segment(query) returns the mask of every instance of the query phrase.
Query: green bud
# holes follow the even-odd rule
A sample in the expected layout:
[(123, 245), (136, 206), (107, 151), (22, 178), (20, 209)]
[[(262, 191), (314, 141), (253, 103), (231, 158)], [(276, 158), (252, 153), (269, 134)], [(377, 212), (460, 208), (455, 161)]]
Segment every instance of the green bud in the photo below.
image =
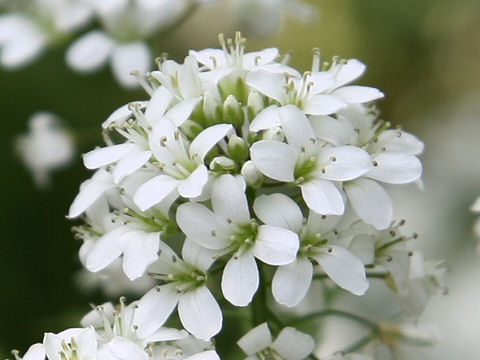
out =
[(248, 159), (249, 155), (249, 147), (244, 139), (234, 134), (234, 135), (230, 136), (228, 143), (228, 153), (231, 158), (240, 163), (242, 163)]
[(234, 127), (239, 128), (241, 127), (244, 121), (244, 115), (243, 110), (241, 105), (233, 95), (229, 95), (225, 101), (223, 107), (223, 119), (224, 123), (231, 123)]
[(235, 161), (225, 156), (217, 156), (219, 157), (215, 157), (210, 163), (209, 166), (212, 171), (223, 173), (223, 172), (227, 173), (232, 171), (236, 171), (237, 167)]
[(255, 118), (256, 115), (265, 108), (265, 104), (264, 97), (259, 93), (255, 91), (249, 94), (247, 102), (248, 112), (248, 114), (250, 118), (251, 119)]
[(181, 129), (189, 139), (192, 139), (196, 137), (200, 132), (204, 130), (204, 128), (196, 122), (191, 120), (186, 120), (180, 127)]
[(248, 185), (255, 187), (257, 187), (261, 185), (263, 178), (263, 176), (258, 170), (254, 164), (251, 160), (247, 160), (249, 161), (245, 162), (241, 169), (241, 173)]
[(247, 86), (245, 82), (245, 78), (247, 71), (243, 69), (237, 69), (221, 79), (218, 83), (218, 89), (224, 101), (232, 94), (241, 104), (247, 104), (247, 102), (249, 91)]

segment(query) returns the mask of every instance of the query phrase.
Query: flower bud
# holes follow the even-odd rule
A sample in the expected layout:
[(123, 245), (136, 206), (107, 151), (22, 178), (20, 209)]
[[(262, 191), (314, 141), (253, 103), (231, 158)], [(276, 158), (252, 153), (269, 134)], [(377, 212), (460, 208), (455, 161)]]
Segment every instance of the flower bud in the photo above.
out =
[(248, 145), (243, 138), (240, 137), (234, 134), (229, 138), (228, 147), (228, 153), (231, 158), (238, 162), (242, 163), (249, 158), (249, 150)]
[(202, 108), (204, 116), (206, 120), (207, 124), (216, 124), (221, 122), (222, 116), (221, 99), (216, 94), (211, 91), (207, 91), (203, 97), (203, 104)]
[(258, 185), (262, 182), (263, 178), (263, 176), (258, 170), (254, 164), (251, 160), (247, 160), (249, 161), (245, 162), (241, 169), (241, 173), (248, 185), (254, 186), (254, 187)]
[(231, 159), (225, 156), (218, 156), (213, 159), (210, 163), (210, 169), (217, 172), (228, 172), (236, 169), (237, 167), (236, 162)]
[(261, 111), (265, 108), (265, 104), (264, 99), (261, 94), (255, 91), (249, 94), (247, 102), (248, 112), (249, 110), (249, 117), (252, 119)]
[(229, 123), (233, 125), (238, 128), (240, 128), (244, 121), (244, 116), (241, 104), (237, 100), (233, 95), (229, 95), (225, 101), (223, 107), (223, 117), (225, 123)]

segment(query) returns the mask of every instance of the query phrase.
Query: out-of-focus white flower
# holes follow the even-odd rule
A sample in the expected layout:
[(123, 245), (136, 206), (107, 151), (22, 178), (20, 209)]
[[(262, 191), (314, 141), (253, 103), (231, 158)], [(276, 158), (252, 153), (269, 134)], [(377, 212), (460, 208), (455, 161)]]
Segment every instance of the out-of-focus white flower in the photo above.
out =
[(281, 24), (284, 17), (291, 16), (301, 21), (312, 21), (317, 15), (316, 8), (302, 1), (294, 0), (232, 0), (233, 12), (237, 18), (239, 28), (249, 34), (260, 37), (267, 37), (272, 35), (277, 31)]
[[(327, 360), (373, 360), (371, 357), (363, 354), (350, 353), (345, 355), (343, 355), (340, 353), (339, 353), (324, 359)], [(381, 360), (385, 360), (387, 359), (383, 359)]]
[[(471, 211), (478, 213), (480, 213), (480, 196), (472, 205), (470, 209), (471, 209)], [(477, 237), (480, 238), (480, 219), (477, 219), (474, 224), (474, 231)], [(480, 253), (480, 245), (476, 247)]]
[(84, 1), (80, 0), (35, 0), (26, 2), (24, 7), (20, 6), (16, 11), (0, 15), (0, 63), (3, 67), (13, 69), (27, 65), (38, 57), (46, 47), (62, 40), (69, 35), (88, 23), (92, 15), (91, 7)]
[(273, 342), (272, 336), (268, 327), (267, 323), (262, 323), (245, 334), (241, 339), (237, 341), (238, 346), (248, 355), (248, 360), (261, 360), (266, 358), (270, 358), (285, 360), (303, 360), (314, 350), (315, 343), (312, 337), (291, 327), (284, 327)]
[(29, 120), (29, 133), (17, 137), (16, 142), (16, 149), (23, 162), (32, 173), (36, 185), (40, 187), (45, 187), (49, 185), (50, 181), (50, 173), (54, 170), (61, 168), (67, 165), (72, 161), (75, 154), (75, 148), (73, 140), (70, 134), (63, 126), (59, 118), (51, 113), (45, 112), (40, 112), (33, 115)]
[(186, 0), (159, 0), (155, 1), (139, 0), (109, 0), (107, 1), (91, 1), (92, 5), (99, 20), (104, 30), (94, 30), (84, 35), (70, 46), (66, 54), (67, 64), (74, 70), (85, 73), (96, 72), (108, 62), (110, 62), (115, 77), (121, 85), (127, 88), (135, 88), (139, 86), (138, 81), (131, 75), (131, 71), (137, 71), (142, 74), (150, 70), (152, 63), (152, 53), (146, 41), (151, 36), (174, 23), (192, 6), (192, 1)]

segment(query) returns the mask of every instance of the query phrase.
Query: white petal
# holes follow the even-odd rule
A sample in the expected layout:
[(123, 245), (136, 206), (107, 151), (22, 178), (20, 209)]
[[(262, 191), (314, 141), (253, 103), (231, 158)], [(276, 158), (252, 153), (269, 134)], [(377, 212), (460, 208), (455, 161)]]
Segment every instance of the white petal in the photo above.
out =
[(339, 146), (322, 150), (317, 161), (323, 165), (323, 170), (317, 172), (318, 177), (331, 180), (340, 181), (345, 181), (354, 179), (366, 173), (373, 168), (370, 156), (366, 151), (355, 146)]
[(226, 220), (228, 219), (236, 224), (247, 224), (250, 220), (250, 216), (249, 209), (245, 193), (243, 189), (232, 175), (223, 175), (214, 182), (212, 194), (212, 207), (215, 213), (216, 214)]
[(122, 267), (125, 274), (132, 281), (144, 275), (147, 267), (155, 261), (158, 257), (157, 253), (159, 248), (160, 234), (158, 233), (147, 233), (138, 231), (138, 234), (129, 238), (124, 251), (123, 261), (123, 265)]
[(222, 313), (216, 300), (206, 286), (201, 286), (192, 291), (188, 291), (181, 296), (178, 305), (178, 310), (180, 319), (184, 328), (198, 338), (207, 341), (221, 330), (222, 326)]
[(282, 359), (291, 360), (303, 360), (314, 350), (315, 342), (312, 337), (291, 327), (285, 327), (280, 333), (274, 342), (271, 346), (271, 349), (275, 350), (277, 354), (279, 354)]
[(329, 142), (336, 146), (340, 146), (349, 144), (352, 140), (355, 131), (348, 123), (342, 123), (338, 120), (332, 117), (328, 116), (322, 116), (310, 116), (311, 124), (316, 136), (321, 139)]
[(95, 30), (86, 34), (73, 43), (68, 49), (66, 53), (66, 62), (71, 68), (77, 71), (86, 73), (96, 71), (106, 63), (113, 49), (114, 43), (110, 36), (101, 31)]
[(22, 359), (25, 360), (44, 360), (45, 358), (45, 350), (44, 345), (40, 343), (36, 343), (36, 344), (31, 345), (27, 351), (23, 356)]
[(231, 242), (223, 236), (228, 236), (230, 233), (228, 226), (223, 222), (214, 213), (204, 206), (197, 203), (186, 203), (179, 206), (177, 210), (176, 217), (177, 222), (182, 231), (193, 241), (194, 241), (200, 245), (213, 250), (222, 250), (229, 246)]
[(317, 213), (325, 215), (342, 215), (344, 211), (344, 200), (338, 188), (330, 181), (319, 179), (314, 179), (314, 180), (301, 184), (302, 196), (309, 208)]
[(186, 360), (221, 360), (215, 350), (208, 350), (207, 351), (203, 351), (187, 357), (183, 359)]
[(384, 95), (381, 91), (377, 89), (372, 87), (351, 85), (352, 86), (345, 86), (338, 89), (333, 92), (332, 95), (338, 98), (347, 103), (354, 103), (352, 104), (361, 103), (365, 103), (373, 101), (384, 97)]
[(127, 88), (134, 88), (139, 86), (139, 85), (135, 77), (131, 75), (131, 71), (137, 71), (141, 74), (145, 73), (150, 70), (152, 56), (150, 50), (144, 42), (135, 42), (133, 43), (129, 43), (118, 45), (116, 45), (113, 51), (111, 59), (112, 69), (115, 76), (121, 85)]
[(259, 276), (256, 262), (252, 250), (247, 250), (239, 256), (235, 255), (227, 262), (223, 272), (221, 286), (224, 297), (231, 303), (236, 306), (247, 306), (251, 301), (259, 285)]
[(158, 175), (139, 187), (135, 193), (133, 197), (135, 204), (143, 211), (144, 211), (159, 203), (174, 191), (175, 191), (179, 182), (178, 180), (166, 175)]
[(188, 119), (195, 108), (199, 103), (202, 99), (200, 96), (195, 98), (189, 99), (184, 100), (179, 103), (175, 105), (170, 109), (168, 111), (165, 115), (172, 120), (172, 121), (176, 126), (180, 126)]
[(117, 161), (131, 152), (136, 150), (140, 147), (138, 145), (131, 143), (123, 143), (125, 144), (120, 144), (97, 149), (91, 151), (85, 154), (83, 158), (84, 164), (86, 168), (91, 169), (96, 169), (103, 166), (108, 165)]
[(365, 178), (360, 178), (351, 182), (345, 183), (344, 186), (345, 191), (353, 208), (359, 217), (367, 223), (372, 225), (379, 230), (388, 228), (393, 220), (393, 206), (390, 197), (383, 187), (376, 182)]
[(299, 241), (298, 234), (287, 229), (268, 225), (261, 225), (258, 229), (257, 238), (253, 249), (255, 257), (270, 265), (284, 265), (292, 262), (295, 260), (299, 246)]
[[(180, 295), (172, 285), (165, 285), (155, 287), (145, 294), (138, 302), (138, 308), (135, 314), (135, 325), (138, 326), (137, 335), (140, 338), (145, 338), (152, 334), (163, 325), (174, 309), (178, 301)], [(156, 314), (153, 317), (152, 314)]]
[(99, 271), (107, 266), (123, 253), (128, 240), (128, 235), (130, 231), (126, 226), (121, 226), (110, 231), (101, 237), (95, 242), (86, 256), (86, 266), (89, 271), (95, 272)]
[(368, 264), (373, 264), (375, 260), (375, 242), (374, 238), (370, 235), (364, 234), (357, 234), (353, 239), (348, 249), (357, 257), (361, 260), (363, 264), (367, 265)]
[(77, 349), (78, 353), (80, 359), (94, 359), (97, 349), (97, 335), (95, 331), (91, 326), (83, 331), (80, 332), (76, 337), (76, 343), (78, 347)]
[(150, 125), (152, 126), (161, 120), (170, 104), (173, 98), (173, 94), (164, 86), (159, 86), (154, 92), (152, 96), (148, 106), (145, 111), (145, 116)]
[(203, 247), (188, 238), (184, 242), (182, 249), (182, 257), (184, 261), (205, 272), (206, 272), (211, 265), (216, 259), (215, 255), (215, 251), (210, 250)]
[(152, 334), (148, 336), (148, 341), (151, 342), (169, 341), (176, 340), (184, 339), (188, 337), (188, 333), (184, 330), (180, 330), (172, 328), (162, 327), (160, 329), (156, 331)]
[(393, 184), (403, 184), (413, 182), (419, 179), (422, 173), (422, 165), (420, 161), (416, 156), (402, 153), (392, 152), (383, 152), (372, 157), (376, 165), (373, 169), (368, 172), (367, 176), (373, 179)]
[(274, 127), (282, 125), (280, 118), (279, 109), (278, 105), (271, 105), (259, 112), (256, 116), (252, 121), (250, 125), (250, 131), (257, 132), (262, 130), (266, 130)]
[(263, 350), (268, 348), (272, 343), (272, 337), (266, 321), (252, 329), (240, 339), (237, 342), (238, 346), (248, 355), (252, 355), (257, 353)]
[(272, 282), (272, 292), (274, 297), (277, 302), (288, 307), (294, 307), (305, 297), (310, 287), (311, 281), (312, 281), (313, 267), (311, 263), (308, 259), (301, 257), (292, 263), (278, 267), (274, 275)]
[(351, 82), (359, 77), (365, 72), (366, 66), (357, 59), (349, 59), (346, 64), (339, 64), (333, 67), (330, 71), (335, 74), (335, 83), (334, 87), (336, 88)]
[(180, 195), (186, 198), (193, 198), (197, 197), (201, 195), (204, 187), (208, 180), (208, 171), (205, 165), (201, 164), (185, 179), (178, 182), (178, 191)]
[(221, 140), (226, 136), (233, 131), (232, 125), (228, 124), (219, 124), (210, 127), (204, 130), (199, 134), (195, 138), (191, 143), (189, 151), (191, 159), (202, 163), (204, 159), (208, 152)]
[(267, 48), (260, 51), (251, 52), (244, 55), (243, 62), (244, 68), (251, 70), (259, 66), (271, 63), (278, 56), (279, 52), (277, 48)]
[(98, 358), (105, 360), (147, 360), (148, 358), (147, 352), (143, 350), (142, 347), (127, 338), (119, 336), (115, 336), (115, 337), (102, 347), (98, 354)]
[(74, 218), (80, 215), (87, 209), (101, 196), (107, 191), (114, 187), (112, 176), (106, 171), (101, 169), (96, 172), (92, 177), (92, 178), (85, 181), (81, 184), (79, 193), (78, 193), (70, 207), (68, 215), (69, 218)]
[[(125, 105), (124, 105), (114, 111), (102, 124), (102, 129), (107, 129), (110, 125), (115, 124), (120, 125), (129, 119), (133, 117), (132, 113), (130, 109), (130, 103)], [(144, 108), (150, 103), (147, 101), (136, 101), (132, 103), (139, 105), (140, 109)]]
[(295, 106), (291, 105), (280, 107), (279, 111), (280, 117), (285, 131), (285, 135), (289, 144), (293, 146), (297, 149), (304, 147), (311, 143), (312, 138), (314, 138), (314, 133), (309, 121), (302, 110)]
[(313, 115), (330, 115), (347, 106), (347, 104), (343, 101), (337, 97), (331, 95), (327, 95), (319, 94), (320, 95), (315, 95), (308, 99), (304, 106), (304, 110), (306, 114)]
[(278, 101), (278, 102), (282, 103), (286, 94), (283, 86), (285, 83), (285, 77), (281, 74), (260, 70), (260, 71), (251, 72), (247, 75), (246, 79), (246, 83), (250, 86), (264, 95)]
[(327, 275), (340, 287), (347, 290), (356, 295), (364, 295), (369, 286), (369, 283), (366, 277), (363, 263), (354, 255), (349, 251), (342, 247), (329, 244), (323, 253), (314, 255), (314, 259), (318, 262)]
[(290, 182), (294, 181), (294, 171), (297, 160), (297, 155), (293, 148), (287, 144), (275, 141), (262, 140), (253, 144), (250, 149), (251, 158), (258, 170), (267, 176), (273, 179), (286, 182)]
[(118, 184), (124, 177), (130, 175), (136, 171), (146, 163), (150, 158), (152, 154), (151, 151), (134, 151), (127, 155), (117, 163), (113, 171), (113, 176), (114, 182)]
[(266, 224), (289, 229), (294, 232), (299, 233), (301, 229), (303, 221), (303, 215), (297, 204), (289, 197), (283, 194), (277, 193), (278, 194), (262, 195), (256, 198), (253, 206), (255, 213), (260, 220)]
[(376, 150), (375, 152), (385, 151), (392, 152), (398, 152), (405, 153), (413, 155), (418, 155), (422, 153), (424, 149), (424, 145), (422, 141), (421, 141), (413, 135), (407, 132), (397, 129), (389, 129), (391, 130), (386, 130), (380, 134), (376, 143), (371, 146)]

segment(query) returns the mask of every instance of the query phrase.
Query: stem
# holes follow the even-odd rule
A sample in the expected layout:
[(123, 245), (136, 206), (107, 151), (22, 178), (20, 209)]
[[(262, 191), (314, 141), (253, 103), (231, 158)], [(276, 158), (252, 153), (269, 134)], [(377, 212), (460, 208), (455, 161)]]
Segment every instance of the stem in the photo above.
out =
[(356, 341), (341, 351), (344, 354), (350, 353), (355, 351), (361, 348), (377, 337), (377, 333), (376, 329), (365, 336)]
[(312, 320), (313, 318), (329, 316), (336, 316), (345, 318), (351, 320), (356, 321), (356, 322), (372, 329), (373, 330), (377, 330), (378, 326), (375, 322), (352, 313), (340, 310), (328, 309), (330, 310), (325, 310), (308, 314), (301, 318), (295, 319), (289, 323), (292, 325), (297, 324), (306, 321)]
[[(368, 278), (375, 278), (382, 279), (386, 278), (389, 274), (389, 272), (374, 272), (368, 273), (367, 271), (366, 276)], [(319, 273), (321, 274), (317, 274), (313, 275), (313, 279), (316, 280), (323, 280), (329, 278), (329, 276), (325, 273)]]
[(251, 304), (252, 316), (252, 320), (254, 327), (268, 320), (268, 309), (266, 301), (266, 289), (264, 285), (263, 287), (264, 279), (262, 266), (263, 265), (259, 264), (259, 287), (257, 292), (253, 299)]

